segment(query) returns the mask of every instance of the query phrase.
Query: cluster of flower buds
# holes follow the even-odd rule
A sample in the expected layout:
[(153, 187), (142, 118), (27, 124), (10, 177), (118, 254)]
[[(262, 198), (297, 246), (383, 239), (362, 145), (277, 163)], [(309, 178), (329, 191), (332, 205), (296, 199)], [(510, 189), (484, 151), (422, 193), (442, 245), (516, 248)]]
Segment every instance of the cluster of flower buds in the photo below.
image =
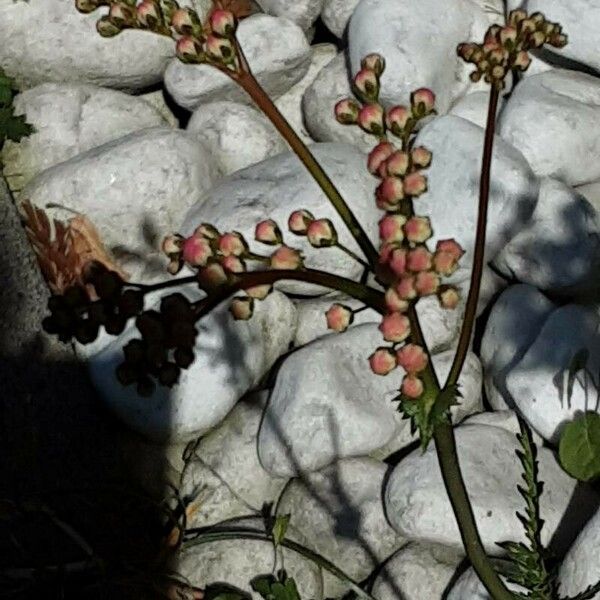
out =
[(434, 113), (434, 96), (430, 89), (424, 88), (417, 90), (411, 94), (411, 106), (394, 106), (386, 111), (379, 102), (380, 79), (385, 67), (384, 58), (377, 54), (370, 54), (361, 61), (361, 69), (354, 78), (352, 89), (357, 99), (342, 99), (335, 106), (335, 113), (337, 121), (346, 125), (358, 125), (361, 129), (382, 139), (386, 139), (386, 131), (390, 132), (397, 137), (404, 138), (409, 135), (416, 125), (418, 121)]
[[(204, 223), (196, 228), (192, 235), (186, 238), (178, 234), (172, 234), (165, 237), (161, 248), (170, 260), (168, 269), (174, 275), (185, 265), (198, 270), (197, 278), (201, 288), (208, 291), (229, 282), (232, 276), (247, 271), (247, 262), (252, 261), (268, 264), (270, 268), (280, 270), (295, 270), (303, 267), (303, 258), (301, 252), (284, 244), (281, 232), (277, 224), (270, 218), (257, 223), (255, 230), (255, 240), (264, 244), (279, 247), (268, 256), (259, 255), (251, 251), (247, 242), (242, 234), (236, 231), (220, 233), (212, 224)], [(230, 307), (231, 312), (236, 319), (249, 319), (253, 313), (255, 300), (264, 300), (272, 290), (272, 284), (262, 284), (248, 287), (244, 289), (246, 296), (234, 298)]]
[(84, 345), (95, 340), (102, 326), (110, 335), (118, 335), (123, 331), (128, 319), (137, 315), (143, 310), (143, 295), (139, 290), (125, 288), (125, 284), (117, 273), (109, 270), (99, 263), (91, 263), (85, 274), (85, 285), (72, 286), (61, 295), (50, 296), (48, 307), (51, 314), (43, 320), (43, 329), (49, 333), (57, 335), (62, 342), (70, 342), (73, 338)]
[(117, 367), (116, 375), (122, 385), (136, 385), (138, 393), (143, 396), (151, 396), (155, 387), (154, 378), (163, 386), (171, 387), (178, 381), (181, 370), (189, 367), (194, 359), (194, 346), (197, 334), (195, 323), (197, 319), (193, 304), (182, 295), (178, 293), (163, 297), (159, 311), (153, 310), (145, 311), (136, 318), (136, 325), (142, 336), (141, 339), (133, 339), (124, 346), (124, 362)]
[(235, 15), (230, 11), (215, 7), (211, 12), (206, 23), (202, 23), (196, 11), (190, 8), (180, 6), (176, 0), (143, 0), (138, 4), (137, 0), (76, 0), (76, 7), (80, 12), (89, 13), (101, 6), (108, 6), (110, 11), (97, 22), (97, 30), (103, 37), (112, 37), (126, 29), (141, 29), (168, 36), (176, 40), (176, 53), (179, 59), (187, 63), (210, 63), (224, 68), (237, 69), (237, 50), (234, 37), (237, 25)]
[(545, 44), (560, 48), (567, 44), (567, 36), (563, 34), (561, 26), (557, 23), (548, 21), (542, 13), (537, 12), (528, 16), (524, 10), (518, 9), (510, 12), (507, 25), (503, 27), (498, 25), (491, 26), (486, 33), (483, 44), (463, 43), (458, 46), (457, 51), (460, 57), (464, 60), (475, 65), (477, 69), (469, 75), (474, 82), (478, 81), (483, 77), (484, 81), (492, 84), (501, 90), (504, 86), (504, 80), (508, 72), (515, 70), (523, 71), (527, 69), (531, 61), (528, 51), (539, 48)]

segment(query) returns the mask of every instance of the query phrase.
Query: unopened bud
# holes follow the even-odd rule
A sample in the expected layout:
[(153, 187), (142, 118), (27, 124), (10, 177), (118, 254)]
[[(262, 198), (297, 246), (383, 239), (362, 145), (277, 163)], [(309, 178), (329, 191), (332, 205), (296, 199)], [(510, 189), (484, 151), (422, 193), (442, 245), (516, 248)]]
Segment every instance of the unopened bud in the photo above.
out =
[(415, 288), (419, 296), (426, 296), (434, 294), (437, 292), (440, 284), (440, 279), (438, 274), (433, 271), (424, 271), (417, 273), (415, 280)]
[(389, 142), (385, 141), (379, 143), (369, 154), (367, 162), (367, 166), (370, 173), (375, 174), (378, 172), (381, 165), (394, 151), (394, 146)]
[(396, 352), (396, 358), (397, 364), (405, 370), (409, 374), (415, 374), (425, 370), (429, 362), (427, 354), (423, 348), (419, 345), (410, 343), (405, 345)]
[(430, 114), (434, 111), (435, 95), (429, 88), (420, 88), (411, 93), (411, 103), (413, 115), (418, 118), (421, 118)]
[(209, 258), (213, 256), (213, 252), (209, 242), (206, 238), (192, 236), (183, 241), (182, 252), (182, 256), (183, 260), (192, 266), (197, 267), (206, 265)]
[(408, 153), (402, 150), (396, 150), (385, 162), (385, 172), (389, 175), (399, 177), (405, 175), (409, 167), (410, 161)]
[(397, 207), (399, 203), (404, 197), (404, 188), (402, 180), (396, 177), (386, 177), (376, 189), (376, 194), (377, 206), (383, 210), (393, 210)]
[(376, 349), (374, 353), (369, 358), (370, 368), (375, 374), (384, 376), (391, 372), (397, 366), (395, 357), (392, 351), (389, 348), (381, 347)]
[(212, 34), (207, 36), (205, 44), (207, 53), (212, 59), (220, 63), (229, 64), (235, 60), (235, 47), (229, 38), (222, 38)]
[(255, 240), (268, 245), (276, 245), (282, 243), (282, 234), (276, 222), (271, 219), (260, 221), (256, 226), (255, 231)]
[(176, 55), (183, 63), (197, 63), (202, 61), (204, 57), (201, 45), (196, 38), (189, 36), (183, 36), (176, 42)]
[(442, 308), (449, 309), (455, 309), (458, 305), (460, 298), (458, 290), (454, 286), (446, 285), (442, 285), (438, 290), (437, 294), (439, 302)]
[(312, 246), (318, 248), (334, 246), (337, 242), (337, 234), (332, 222), (328, 219), (318, 219), (312, 221), (307, 228), (307, 239)]
[(406, 176), (403, 181), (403, 185), (404, 193), (409, 196), (413, 197), (417, 197), (423, 194), (427, 189), (427, 181), (426, 177), (419, 172), (415, 172)]
[(132, 27), (135, 23), (135, 17), (134, 10), (126, 4), (122, 2), (116, 2), (111, 4), (108, 16), (109, 19), (112, 24), (121, 29), (128, 27)]
[(154, 0), (145, 0), (137, 6), (136, 13), (137, 21), (139, 25), (148, 29), (152, 30), (156, 29), (159, 24), (162, 20), (162, 16), (160, 12), (160, 8)]
[(412, 113), (406, 106), (394, 106), (386, 112), (386, 125), (394, 135), (401, 136), (406, 128), (408, 127), (412, 121)]
[(380, 86), (378, 78), (376, 74), (373, 70), (363, 68), (358, 72), (354, 78), (354, 87), (357, 96), (367, 102), (374, 102), (378, 100)]
[(270, 265), (273, 269), (280, 270), (293, 270), (301, 268), (303, 265), (302, 254), (297, 250), (284, 245), (283, 245), (270, 256)]
[(399, 214), (393, 215), (385, 215), (379, 222), (379, 236), (381, 241), (386, 243), (403, 241), (404, 237), (404, 231), (403, 227), (406, 222), (406, 217)]
[(327, 324), (328, 328), (339, 333), (344, 331), (352, 324), (354, 317), (352, 309), (344, 305), (337, 303), (335, 303), (327, 310), (326, 315)]
[(215, 34), (226, 37), (232, 36), (234, 34), (237, 25), (235, 16), (231, 11), (219, 9), (215, 9), (210, 13), (209, 21), (211, 29)]
[(407, 257), (407, 269), (413, 272), (420, 272), (429, 270), (432, 266), (432, 255), (424, 245), (420, 245), (409, 251)]
[(508, 22), (511, 26), (516, 27), (519, 23), (527, 18), (527, 12), (521, 9), (516, 9), (511, 11), (510, 12), (508, 18)]
[(108, 16), (103, 16), (97, 21), (96, 26), (97, 32), (103, 37), (109, 38), (118, 35), (122, 30), (122, 28), (113, 24)]
[(411, 400), (415, 400), (421, 397), (424, 391), (424, 386), (422, 380), (418, 377), (414, 375), (406, 375), (402, 381), (401, 390), (402, 394)]
[(423, 243), (431, 237), (432, 231), (430, 221), (428, 217), (414, 216), (409, 219), (404, 226), (404, 232), (408, 241), (414, 243)]
[(245, 291), (248, 296), (257, 300), (263, 300), (270, 294), (273, 289), (273, 286), (269, 284), (262, 284), (245, 288)]
[(374, 71), (379, 78), (383, 72), (385, 68), (385, 59), (381, 55), (376, 53), (372, 53), (364, 57), (361, 61), (361, 69), (368, 69)]
[(405, 340), (409, 337), (411, 331), (410, 326), (410, 322), (407, 316), (399, 312), (392, 312), (394, 313), (389, 313), (384, 316), (380, 325), (379, 324), (379, 329), (382, 333), (385, 340), (391, 342), (401, 342)]
[(171, 234), (164, 237), (161, 247), (162, 251), (168, 256), (175, 255), (180, 253), (182, 249), (184, 240), (183, 236), (176, 234)]
[(411, 152), (411, 160), (413, 166), (421, 168), (425, 168), (429, 166), (431, 162), (432, 157), (432, 153), (426, 148), (421, 146), (414, 148)]
[(335, 115), (338, 122), (347, 125), (357, 123), (360, 107), (354, 100), (348, 99), (344, 99), (336, 103), (335, 108)]
[(208, 265), (202, 268), (198, 271), (197, 278), (201, 288), (204, 289), (211, 290), (228, 282), (228, 277), (225, 270), (218, 260), (214, 259), (209, 259)]
[(226, 256), (230, 255), (241, 256), (245, 254), (248, 250), (248, 246), (242, 235), (238, 232), (229, 232), (221, 235), (218, 240), (218, 248), (221, 253)]
[(383, 135), (385, 129), (383, 120), (384, 114), (383, 107), (378, 104), (368, 104), (360, 108), (357, 121), (360, 127), (367, 132), (378, 136)]
[(291, 232), (297, 235), (306, 235), (307, 229), (310, 224), (314, 219), (314, 217), (308, 210), (301, 209), (291, 213), (288, 220), (288, 227)]
[(393, 286), (386, 290), (385, 296), (385, 300), (386, 308), (391, 312), (405, 312), (409, 307), (409, 302), (406, 300), (401, 298)]
[(201, 26), (200, 21), (196, 12), (187, 8), (181, 8), (173, 11), (169, 21), (174, 30), (179, 34), (189, 36), (196, 35), (200, 32)]
[(98, 3), (94, 0), (76, 0), (75, 5), (77, 10), (82, 13), (86, 14), (92, 12), (98, 8)]
[(248, 320), (252, 317), (254, 309), (254, 299), (250, 297), (235, 297), (232, 301), (229, 309), (235, 320)]

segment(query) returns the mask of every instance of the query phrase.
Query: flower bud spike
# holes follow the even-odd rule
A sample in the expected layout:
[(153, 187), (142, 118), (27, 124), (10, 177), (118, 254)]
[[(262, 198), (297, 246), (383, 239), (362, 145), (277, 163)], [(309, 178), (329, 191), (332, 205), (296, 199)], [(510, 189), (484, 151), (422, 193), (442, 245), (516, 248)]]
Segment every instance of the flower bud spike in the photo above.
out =
[(378, 99), (380, 87), (378, 78), (375, 72), (369, 69), (361, 69), (354, 78), (354, 90), (357, 96), (366, 102), (376, 102)]
[(234, 35), (237, 25), (235, 16), (231, 11), (219, 9), (214, 9), (209, 16), (209, 23), (212, 31), (219, 36), (230, 37)]
[(268, 245), (276, 245), (282, 243), (282, 234), (276, 222), (270, 218), (257, 223), (255, 230), (255, 240)]
[(343, 99), (336, 103), (334, 111), (335, 112), (336, 120), (340, 123), (346, 125), (355, 124), (357, 123), (360, 107), (354, 100), (348, 99)]
[(314, 222), (314, 216), (308, 210), (301, 209), (291, 213), (288, 220), (288, 227), (291, 232), (297, 235), (306, 235), (308, 227), (313, 220)]
[(347, 306), (338, 303), (334, 303), (326, 312), (326, 317), (328, 329), (330, 329), (339, 333), (345, 331), (352, 323), (354, 319), (354, 314), (351, 308)]
[(374, 353), (369, 358), (370, 367), (374, 374), (385, 376), (397, 367), (395, 357), (392, 351), (386, 347), (381, 347), (376, 349)]
[(317, 219), (310, 223), (307, 229), (307, 239), (312, 246), (318, 248), (329, 247), (337, 244), (337, 233), (332, 222), (328, 219)]
[(377, 53), (373, 53), (364, 57), (361, 61), (361, 69), (368, 69), (374, 71), (378, 78), (381, 76), (385, 69), (385, 61), (384, 57)]
[(254, 299), (250, 297), (235, 297), (232, 301), (229, 309), (235, 320), (248, 320), (252, 317), (254, 309)]

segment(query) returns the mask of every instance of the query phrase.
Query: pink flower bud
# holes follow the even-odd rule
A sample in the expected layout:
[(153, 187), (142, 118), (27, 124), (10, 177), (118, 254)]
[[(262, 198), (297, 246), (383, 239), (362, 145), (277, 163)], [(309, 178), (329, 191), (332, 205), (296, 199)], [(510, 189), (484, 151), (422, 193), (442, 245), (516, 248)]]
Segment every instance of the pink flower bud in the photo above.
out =
[(234, 34), (236, 27), (236, 20), (234, 14), (228, 10), (216, 9), (211, 12), (209, 18), (209, 22), (211, 29), (215, 34), (226, 37), (232, 36)]
[(520, 9), (516, 9), (509, 12), (508, 23), (513, 26), (517, 26), (520, 22), (527, 18), (527, 14), (525, 10)]
[(352, 309), (339, 303), (335, 303), (327, 310), (326, 315), (327, 324), (328, 328), (339, 333), (344, 331), (352, 324), (354, 317)]
[(423, 194), (427, 189), (427, 178), (417, 171), (409, 174), (404, 179), (403, 184), (403, 188), (406, 195), (413, 197), (417, 197)]
[(416, 399), (420, 398), (424, 391), (423, 383), (420, 378), (414, 375), (406, 375), (402, 381), (401, 390), (402, 394), (408, 398), (412, 399)]
[(382, 333), (385, 340), (392, 342), (401, 342), (410, 336), (410, 323), (407, 316), (399, 312), (392, 312), (394, 313), (389, 313), (384, 316), (380, 325), (379, 324), (379, 329)]
[(473, 43), (462, 43), (457, 46), (457, 54), (464, 60), (470, 63), (473, 56), (477, 49), (477, 45)]
[(212, 225), (208, 223), (203, 223), (197, 227), (194, 231), (194, 235), (200, 237), (204, 237), (211, 240), (216, 240), (220, 235), (219, 231)]
[(213, 256), (213, 251), (208, 240), (195, 236), (191, 236), (183, 241), (182, 256), (183, 260), (192, 266), (197, 267), (206, 265), (209, 258)]
[[(402, 180), (395, 177), (386, 177), (376, 189), (376, 199), (386, 206), (394, 208), (404, 197), (404, 189)], [(388, 208), (384, 208), (385, 210), (389, 210)]]
[(519, 22), (517, 28), (520, 33), (532, 33), (536, 31), (537, 27), (536, 23), (530, 18), (526, 18)]
[(97, 21), (96, 25), (96, 29), (99, 34), (103, 37), (108, 38), (113, 37), (120, 33), (124, 29), (120, 26), (114, 25), (110, 20), (108, 16), (103, 16)]
[(388, 262), (391, 256), (393, 250), (399, 246), (394, 243), (384, 243), (380, 245), (379, 252), (379, 263), (384, 264)]
[(391, 253), (388, 264), (393, 273), (397, 276), (401, 276), (406, 272), (407, 264), (407, 250), (403, 248), (394, 248)]
[(457, 262), (465, 253), (463, 248), (453, 239), (445, 239), (443, 240), (439, 240), (436, 245), (436, 252), (446, 252), (452, 255)]
[(376, 101), (379, 94), (379, 81), (375, 71), (368, 69), (361, 69), (356, 75), (354, 79), (355, 94), (366, 101)]
[(367, 163), (368, 169), (371, 174), (376, 174), (378, 171), (381, 165), (394, 151), (394, 146), (389, 142), (385, 141), (379, 143), (369, 154)]
[(184, 241), (183, 235), (175, 234), (168, 234), (163, 240), (161, 246), (162, 252), (168, 256), (175, 255), (181, 253)]
[(134, 26), (135, 20), (134, 9), (122, 2), (115, 2), (110, 5), (110, 9), (108, 15), (109, 20), (117, 27), (121, 28)]
[(433, 112), (435, 101), (435, 94), (429, 88), (420, 88), (420, 89), (413, 91), (411, 95), (411, 103), (413, 114), (416, 117), (421, 118)]
[(408, 301), (413, 299), (417, 297), (417, 292), (415, 286), (416, 281), (414, 275), (402, 275), (399, 280), (396, 284), (395, 288), (400, 298)]
[(357, 123), (360, 107), (354, 100), (348, 99), (344, 99), (336, 103), (334, 110), (337, 121), (346, 125)]
[(239, 232), (229, 232), (221, 235), (218, 239), (218, 248), (221, 253), (226, 256), (228, 255), (241, 256), (248, 251), (248, 246), (243, 237)]
[(381, 55), (376, 53), (372, 53), (364, 57), (361, 61), (361, 69), (369, 69), (375, 72), (378, 77), (382, 74), (385, 68), (385, 59)]
[(454, 286), (446, 285), (442, 285), (438, 290), (437, 294), (439, 302), (442, 307), (446, 309), (454, 309), (457, 307), (460, 300), (460, 296), (458, 290)]
[(255, 230), (255, 240), (268, 245), (276, 245), (282, 243), (282, 234), (276, 222), (270, 218), (257, 223)]
[(513, 63), (514, 67), (524, 72), (529, 66), (531, 62), (531, 59), (527, 51), (519, 51), (516, 56)]
[(517, 39), (517, 29), (514, 27), (509, 25), (502, 28), (499, 34), (500, 42), (508, 48), (511, 49), (515, 43)]
[(410, 110), (404, 106), (394, 106), (386, 112), (386, 124), (393, 134), (397, 136), (401, 136), (404, 130), (410, 123), (412, 116)]
[(408, 309), (409, 305), (408, 301), (401, 298), (398, 294), (394, 287), (391, 287), (386, 290), (385, 297), (385, 303), (388, 311), (393, 312), (404, 312)]
[(207, 265), (199, 270), (197, 277), (201, 288), (209, 290), (220, 286), (228, 282), (228, 278), (227, 274), (220, 262), (214, 259), (210, 259)]
[(568, 42), (568, 39), (566, 35), (561, 33), (556, 32), (550, 35), (548, 39), (548, 43), (554, 47), (561, 48), (565, 46)]
[(303, 265), (302, 257), (301, 253), (297, 250), (284, 245), (283, 245), (272, 254), (270, 258), (270, 264), (273, 269), (282, 270), (286, 270), (290, 269), (292, 270), (301, 268)]
[(452, 254), (448, 252), (444, 252), (436, 251), (434, 256), (433, 263), (433, 267), (435, 271), (439, 274), (443, 276), (449, 276), (453, 274), (458, 267), (458, 262)]
[(432, 231), (429, 218), (427, 217), (416, 216), (409, 219), (404, 226), (404, 232), (408, 241), (414, 243), (423, 243), (431, 237)]
[(253, 314), (254, 306), (254, 302), (253, 298), (249, 297), (237, 297), (232, 300), (229, 309), (235, 320), (247, 320), (251, 318)]
[(428, 358), (427, 354), (421, 346), (410, 343), (405, 345), (396, 352), (396, 358), (397, 364), (405, 370), (409, 374), (415, 374), (425, 370), (428, 364)]
[(371, 133), (375, 135), (383, 135), (384, 131), (383, 114), (383, 109), (381, 105), (377, 104), (365, 104), (359, 111), (357, 120), (360, 127), (368, 133)]
[(334, 246), (337, 242), (337, 234), (332, 222), (328, 219), (319, 219), (311, 221), (307, 229), (307, 239), (312, 246), (317, 248)]
[(137, 6), (136, 13), (138, 24), (149, 29), (154, 29), (162, 20), (162, 16), (158, 6), (154, 0), (145, 0)]
[(385, 347), (381, 347), (376, 349), (374, 353), (369, 358), (370, 368), (375, 374), (384, 376), (391, 372), (396, 366), (396, 361), (393, 352), (389, 349)]
[(264, 300), (271, 292), (273, 290), (273, 286), (269, 284), (263, 284), (249, 287), (244, 290), (248, 296), (257, 300)]
[(396, 215), (385, 215), (379, 222), (379, 237), (384, 242), (401, 242), (404, 238), (404, 234), (403, 227), (406, 222), (406, 217), (397, 213)]
[(411, 152), (412, 165), (415, 167), (424, 168), (428, 167), (431, 163), (432, 153), (423, 146), (415, 147)]
[(288, 221), (288, 227), (291, 232), (297, 235), (306, 235), (308, 227), (315, 217), (308, 211), (304, 209), (300, 209), (290, 214)]
[(194, 37), (188, 36), (183, 36), (176, 42), (176, 55), (181, 61), (187, 63), (200, 62), (203, 57), (202, 48), (198, 41)]
[(227, 38), (222, 38), (212, 34), (207, 36), (205, 44), (207, 54), (215, 61), (220, 63), (227, 64), (232, 63), (235, 59), (235, 49), (233, 43)]
[(197, 13), (191, 9), (183, 8), (175, 10), (172, 14), (170, 23), (173, 28), (178, 34), (187, 36), (199, 33), (200, 27), (200, 22)]
[(433, 271), (423, 271), (416, 274), (415, 285), (415, 289), (420, 296), (425, 296), (435, 294), (439, 288), (440, 282), (439, 275)]
[(385, 169), (387, 174), (391, 176), (402, 176), (406, 174), (409, 166), (409, 155), (405, 152), (401, 150), (396, 150), (385, 162)]
[(432, 255), (424, 245), (420, 245), (408, 252), (407, 261), (407, 266), (408, 270), (415, 272), (428, 271), (432, 266)]
[(221, 263), (223, 267), (227, 272), (234, 273), (241, 273), (246, 271), (245, 263), (238, 257), (230, 254), (221, 258)]

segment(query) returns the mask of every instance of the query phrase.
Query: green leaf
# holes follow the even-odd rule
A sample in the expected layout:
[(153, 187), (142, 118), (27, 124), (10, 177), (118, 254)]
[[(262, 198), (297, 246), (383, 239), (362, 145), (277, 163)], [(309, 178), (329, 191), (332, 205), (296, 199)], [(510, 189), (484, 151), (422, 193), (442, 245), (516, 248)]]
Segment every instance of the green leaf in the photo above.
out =
[(258, 593), (266, 600), (301, 600), (296, 584), (293, 578), (289, 578), (284, 571), (279, 571), (277, 580), (272, 574), (255, 577), (251, 582), (252, 589)]
[(284, 515), (278, 515), (276, 518), (272, 528), (272, 532), (274, 543), (276, 547), (284, 540), (290, 520), (291, 516), (289, 513)]
[(564, 427), (559, 444), (559, 455), (560, 461), (565, 471), (580, 481), (588, 481), (600, 476), (600, 414), (593, 412), (587, 412), (578, 416)]
[(231, 585), (219, 583), (209, 585), (205, 588), (204, 595), (204, 600), (251, 600), (251, 595)]

